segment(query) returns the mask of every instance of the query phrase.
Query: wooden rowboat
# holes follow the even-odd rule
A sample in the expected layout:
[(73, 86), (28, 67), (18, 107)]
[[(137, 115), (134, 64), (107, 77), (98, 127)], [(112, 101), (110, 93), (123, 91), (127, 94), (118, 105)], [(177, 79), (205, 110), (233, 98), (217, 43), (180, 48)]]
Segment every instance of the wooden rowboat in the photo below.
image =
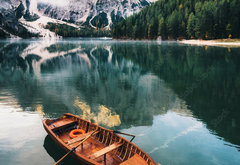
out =
[[(61, 117), (55, 120), (51, 120), (47, 119), (43, 120), (43, 124), (45, 129), (52, 139), (66, 151), (69, 152), (75, 147), (82, 141), (81, 146), (77, 147), (75, 151), (70, 154), (77, 159), (82, 163), (90, 165), (98, 165), (102, 164), (113, 165), (156, 165), (152, 158), (142, 150), (134, 144), (126, 139), (118, 135), (111, 130), (102, 127), (83, 119), (78, 116), (67, 113)], [(72, 139), (69, 135), (74, 129), (80, 129), (84, 131), (84, 133)]]

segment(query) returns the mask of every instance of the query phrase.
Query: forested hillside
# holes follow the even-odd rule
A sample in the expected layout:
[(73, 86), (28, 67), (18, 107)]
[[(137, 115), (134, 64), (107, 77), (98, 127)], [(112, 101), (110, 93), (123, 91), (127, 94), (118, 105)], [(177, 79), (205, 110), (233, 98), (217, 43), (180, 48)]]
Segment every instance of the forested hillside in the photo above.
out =
[(112, 32), (114, 38), (148, 39), (155, 39), (160, 36), (164, 39), (175, 39), (179, 38), (196, 39), (206, 39), (229, 38), (240, 38), (240, 0), (160, 0), (150, 6), (145, 8), (139, 13), (129, 17), (125, 20), (118, 23), (113, 27)]
[(91, 27), (85, 26), (80, 29), (78, 29), (74, 27), (64, 24), (48, 23), (46, 27), (44, 28), (48, 29), (58, 35), (64, 37), (110, 37), (111, 35), (111, 31), (103, 28), (97, 28), (95, 29)]

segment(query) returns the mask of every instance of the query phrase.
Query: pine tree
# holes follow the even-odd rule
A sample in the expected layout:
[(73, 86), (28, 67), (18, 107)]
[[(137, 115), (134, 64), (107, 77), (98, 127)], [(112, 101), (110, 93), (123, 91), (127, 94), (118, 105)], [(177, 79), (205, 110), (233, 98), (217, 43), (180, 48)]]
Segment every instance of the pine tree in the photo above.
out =
[(195, 17), (193, 13), (191, 13), (188, 19), (187, 28), (187, 33), (190, 38), (194, 38), (195, 36)]

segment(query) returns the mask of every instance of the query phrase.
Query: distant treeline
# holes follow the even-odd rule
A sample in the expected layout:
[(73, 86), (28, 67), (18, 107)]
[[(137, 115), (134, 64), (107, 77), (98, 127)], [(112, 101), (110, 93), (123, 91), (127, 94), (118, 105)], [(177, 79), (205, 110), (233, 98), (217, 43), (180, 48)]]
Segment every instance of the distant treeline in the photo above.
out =
[(111, 36), (111, 32), (110, 30), (106, 30), (103, 28), (99, 28), (95, 29), (87, 26), (83, 27), (80, 28), (80, 29), (64, 24), (48, 23), (45, 28), (51, 30), (49, 31), (56, 32), (54, 33), (63, 37), (107, 37)]
[(142, 9), (140, 13), (135, 14), (120, 22), (114, 25), (112, 29), (112, 34), (114, 38), (148, 39), (155, 39), (160, 36), (164, 39), (190, 38), (201, 39), (233, 38), (240, 38), (240, 0), (160, 0), (148, 7)]

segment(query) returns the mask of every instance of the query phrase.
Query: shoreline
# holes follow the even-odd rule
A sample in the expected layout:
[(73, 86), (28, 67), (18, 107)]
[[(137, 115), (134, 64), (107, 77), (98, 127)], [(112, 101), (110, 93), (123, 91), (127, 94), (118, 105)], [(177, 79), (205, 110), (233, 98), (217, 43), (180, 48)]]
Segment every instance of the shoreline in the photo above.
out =
[(107, 40), (106, 41), (110, 40), (118, 42), (125, 42), (129, 41), (138, 42), (169, 42), (174, 42), (182, 45), (201, 46), (211, 46), (216, 47), (235, 48), (240, 48), (240, 39), (221, 39), (209, 40), (193, 39), (189, 40), (185, 39), (181, 40), (156, 40), (140, 39), (142, 40), (136, 39), (119, 39), (108, 37), (75, 37), (57, 38), (51, 38), (37, 37), (35, 38), (24, 38), (26, 39), (20, 38), (0, 38), (0, 42), (4, 41), (5, 40), (41, 40), (56, 41), (60, 41), (66, 39), (83, 40), (88, 39), (92, 40), (93, 39)]
[(224, 39), (208, 40), (199, 40), (195, 39), (197, 40), (177, 40), (177, 43), (181, 44), (192, 45), (205, 46), (209, 46), (226, 47), (240, 47), (240, 39)]

